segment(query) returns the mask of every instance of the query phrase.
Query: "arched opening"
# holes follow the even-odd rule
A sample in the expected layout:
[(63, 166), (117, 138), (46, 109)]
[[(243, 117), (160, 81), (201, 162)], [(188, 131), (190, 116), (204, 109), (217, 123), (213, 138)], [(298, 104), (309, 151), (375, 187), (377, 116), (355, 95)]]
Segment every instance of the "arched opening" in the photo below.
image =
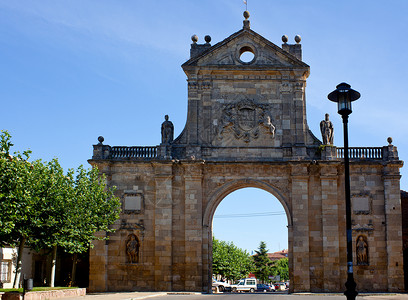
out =
[[(290, 225), (290, 218), (286, 207), (272, 194), (271, 190), (264, 187), (249, 187), (239, 188), (234, 188), (222, 196), (215, 208), (211, 225), (212, 235), (216, 240), (216, 247), (219, 247), (219, 242), (224, 242), (230, 245), (232, 244), (246, 252), (251, 256), (256, 254), (259, 249), (262, 241), (266, 244), (266, 248), (271, 264), (277, 268), (279, 259), (288, 259), (288, 222)], [(261, 280), (257, 283), (264, 282), (270, 284), (280, 280), (276, 277), (272, 278)], [(228, 280), (219, 275), (217, 279)], [(214, 264), (214, 270), (218, 267)], [(289, 278), (283, 278), (285, 282)], [(250, 276), (254, 275), (251, 270)], [(277, 274), (269, 274), (272, 276)]]
[(270, 251), (279, 251), (288, 247), (287, 217), (286, 213), (278, 199), (270, 193), (258, 188), (243, 188), (228, 194), (217, 207), (213, 219), (213, 236), (226, 241), (234, 241), (235, 245), (251, 253), (258, 248), (260, 241), (265, 241)]

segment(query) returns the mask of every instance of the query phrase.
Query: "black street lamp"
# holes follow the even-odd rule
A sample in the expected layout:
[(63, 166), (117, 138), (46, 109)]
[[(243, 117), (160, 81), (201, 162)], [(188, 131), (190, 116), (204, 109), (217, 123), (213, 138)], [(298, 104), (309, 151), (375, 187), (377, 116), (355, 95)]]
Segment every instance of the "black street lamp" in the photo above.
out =
[(355, 300), (358, 293), (356, 290), (356, 284), (353, 275), (353, 247), (351, 223), (350, 175), (349, 172), (349, 158), (348, 135), (348, 116), (352, 113), (351, 102), (360, 98), (360, 93), (352, 89), (350, 85), (346, 83), (340, 83), (333, 92), (328, 95), (328, 99), (338, 103), (338, 112), (342, 117), (343, 121), (344, 143), (344, 152), (345, 174), (346, 217), (347, 254), (347, 278), (345, 295), (348, 300)]

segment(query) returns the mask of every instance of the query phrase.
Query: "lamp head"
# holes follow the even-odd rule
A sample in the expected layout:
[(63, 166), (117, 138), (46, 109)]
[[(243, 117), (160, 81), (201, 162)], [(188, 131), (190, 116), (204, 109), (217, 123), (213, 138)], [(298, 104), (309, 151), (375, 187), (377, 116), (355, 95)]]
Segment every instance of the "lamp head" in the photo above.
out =
[(360, 98), (360, 93), (352, 89), (350, 85), (346, 83), (343, 82), (336, 86), (336, 90), (335, 90), (328, 95), (328, 99), (334, 102), (338, 102), (338, 113), (341, 115), (347, 115), (351, 114), (352, 110), (351, 102), (356, 100)]

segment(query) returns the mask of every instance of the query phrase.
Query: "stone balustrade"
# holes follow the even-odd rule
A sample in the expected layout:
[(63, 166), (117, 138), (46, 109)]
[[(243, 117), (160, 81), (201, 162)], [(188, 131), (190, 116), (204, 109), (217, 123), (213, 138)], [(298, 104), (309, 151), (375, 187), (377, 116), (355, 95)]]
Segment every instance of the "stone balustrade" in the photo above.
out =
[(114, 159), (117, 158), (156, 158), (157, 156), (157, 151), (158, 147), (156, 146), (134, 146), (130, 147), (122, 146), (113, 146), (115, 147), (111, 147), (110, 156), (110, 158)]
[[(167, 159), (171, 158), (172, 147), (167, 145), (153, 146), (113, 146), (98, 144), (94, 146), (93, 156), (92, 159), (111, 159), (115, 160), (119, 159), (142, 160), (163, 159)], [(390, 144), (391, 145), (380, 147), (349, 147), (349, 156), (350, 160), (398, 160), (398, 152), (396, 147)], [(320, 160), (339, 160), (344, 159), (344, 147), (327, 146), (322, 149)]]
[[(383, 160), (388, 160), (390, 161), (399, 160), (397, 148), (391, 144), (387, 146), (379, 147), (349, 147), (349, 159), (353, 161), (359, 161), (376, 160), (374, 161)], [(344, 147), (326, 146), (321, 153), (321, 160), (335, 160), (344, 159), (345, 152), (344, 151)]]
[[(384, 154), (383, 156), (384, 151), (383, 147), (349, 147), (349, 159), (373, 159), (378, 160), (376, 159), (382, 160), (384, 156)], [(337, 158), (344, 158), (344, 148), (342, 147), (338, 147), (337, 150)]]
[(108, 145), (98, 144), (93, 146), (93, 154), (92, 159), (98, 159), (96, 160), (105, 159), (154, 159), (158, 157), (158, 152), (159, 146), (114, 146), (112, 147)]

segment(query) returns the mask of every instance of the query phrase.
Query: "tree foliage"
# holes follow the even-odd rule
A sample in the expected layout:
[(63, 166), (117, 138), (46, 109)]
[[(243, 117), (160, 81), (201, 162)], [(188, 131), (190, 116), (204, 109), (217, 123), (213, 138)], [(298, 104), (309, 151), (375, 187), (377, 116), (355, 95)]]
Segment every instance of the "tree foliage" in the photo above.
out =
[(72, 253), (82, 253), (92, 246), (91, 241), (99, 238), (94, 234), (99, 231), (111, 231), (109, 226), (119, 218), (120, 208), (120, 200), (114, 196), (112, 188), (106, 188), (105, 177), (100, 177), (97, 169), (86, 170), (81, 165), (75, 172), (72, 168), (65, 174), (57, 159), (46, 163), (39, 160), (29, 163), (29, 157), (30, 151), (26, 151), (21, 154), (17, 152), (11, 155), (10, 151), (12, 146), (10, 134), (6, 131), (2, 131), (0, 142), (0, 246), (9, 245), (19, 247), (17, 269), (19, 269), (22, 250), (25, 244), (37, 250), (42, 249), (53, 248), (55, 253), (56, 247), (61, 247), (66, 251)]
[(289, 275), (288, 258), (283, 258), (279, 260), (278, 260), (273, 263), (273, 276), (275, 276), (279, 275), (281, 281), (285, 281), (289, 280)]
[(254, 263), (254, 273), (256, 277), (256, 278), (264, 282), (268, 282), (270, 277), (273, 273), (272, 261), (270, 260), (267, 254), (268, 253), (268, 249), (266, 247), (266, 243), (262, 241), (261, 241), (257, 251), (255, 249), (256, 255), (252, 256)]
[(213, 236), (213, 275), (220, 275), (224, 278), (234, 281), (248, 276), (252, 269), (252, 261), (248, 252), (241, 249), (236, 246), (231, 242), (227, 242), (216, 239)]
[(69, 222), (70, 234), (65, 241), (64, 248), (70, 253), (82, 253), (92, 246), (91, 241), (102, 238), (95, 235), (96, 232), (101, 231), (111, 232), (115, 231), (109, 227), (112, 224), (119, 218), (120, 208), (120, 202), (119, 198), (115, 197), (113, 189), (106, 189), (105, 177), (100, 175), (97, 168), (87, 170), (80, 166), (77, 170), (77, 175), (74, 184), (74, 196), (71, 203), (70, 218), (71, 222)]
[(0, 143), (0, 211), (1, 215), (0, 222), (0, 246), (9, 245), (16, 246), (22, 238), (32, 235), (32, 223), (36, 223), (36, 212), (32, 209), (36, 201), (37, 192), (36, 189), (37, 185), (35, 181), (30, 180), (38, 167), (37, 163), (30, 164), (28, 161), (30, 152), (26, 150), (23, 154), (19, 153), (10, 154), (10, 150), (13, 145), (11, 142), (11, 135), (7, 132), (2, 132)]
[(48, 169), (50, 173), (46, 181), (48, 196), (47, 201), (42, 202), (39, 207), (39, 211), (41, 211), (43, 223), (36, 235), (38, 238), (33, 245), (37, 249), (51, 248), (55, 246), (62, 247), (66, 252), (73, 253), (82, 253), (92, 246), (92, 240), (102, 239), (94, 234), (99, 231), (113, 231), (108, 227), (119, 218), (120, 206), (120, 202), (118, 198), (114, 196), (113, 189), (106, 189), (104, 178), (99, 176), (98, 168), (87, 170), (81, 166), (75, 171), (71, 168), (65, 177), (62, 169), (57, 160), (53, 160), (48, 165)]

